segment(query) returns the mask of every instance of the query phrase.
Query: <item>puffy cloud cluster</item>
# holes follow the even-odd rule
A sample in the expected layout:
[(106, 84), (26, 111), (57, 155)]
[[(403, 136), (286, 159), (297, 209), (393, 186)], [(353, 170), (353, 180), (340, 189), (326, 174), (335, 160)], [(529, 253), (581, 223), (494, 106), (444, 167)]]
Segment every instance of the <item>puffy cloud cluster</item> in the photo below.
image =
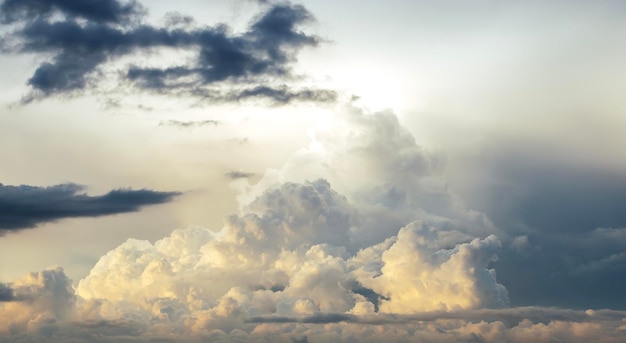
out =
[(450, 231), (465, 235), (465, 239), (458, 238), (457, 242), (477, 237), (485, 237), (491, 234), (503, 235), (484, 214), (468, 209), (457, 195), (450, 191), (442, 175), (445, 168), (445, 156), (429, 151), (417, 144), (413, 135), (399, 123), (397, 116), (391, 112), (365, 113), (362, 109), (347, 106), (333, 118), (330, 127), (310, 131), (311, 141), (309, 146), (299, 151), (279, 170), (268, 170), (261, 181), (245, 189), (239, 199), (243, 213), (250, 210), (248, 205), (269, 188), (277, 186), (288, 181), (301, 183), (323, 176), (335, 190), (348, 198), (352, 207), (359, 211), (359, 216), (354, 218), (352, 241), (347, 247), (354, 251), (366, 246), (370, 246), (398, 233), (400, 228), (417, 219), (426, 219), (444, 226)]
[(439, 229), (419, 222), (414, 222), (408, 227), (401, 229), (398, 235), (397, 242), (381, 255), (383, 266), (378, 277), (369, 279), (364, 284), (381, 293), (386, 298), (380, 303), (381, 311), (393, 313), (409, 313), (433, 309), (454, 310), (481, 307), (502, 307), (508, 305), (508, 296), (505, 288), (496, 282), (495, 271), (487, 268), (489, 263), (495, 260), (495, 254), (501, 245), (496, 236), (491, 235), (484, 239), (475, 239), (468, 243), (457, 244), (453, 249), (438, 249), (436, 236)]
[(27, 331), (37, 331), (48, 325), (53, 324), (60, 320), (66, 319), (74, 311), (75, 297), (71, 280), (65, 275), (62, 268), (59, 267), (38, 272), (33, 272), (7, 286), (13, 295), (0, 305), (0, 332), (15, 334)]
[(203, 311), (210, 311), (212, 317), (220, 313), (230, 318), (235, 314), (244, 317), (263, 315), (309, 315), (317, 313), (343, 313), (372, 314), (376, 311), (399, 313), (505, 306), (507, 301), (506, 290), (496, 282), (494, 271), (487, 269), (501, 244), (495, 236), (464, 242), (466, 235), (445, 227), (447, 221), (431, 222), (425, 220), (415, 221), (381, 243), (363, 248), (354, 254), (347, 248), (359, 222), (360, 210), (351, 206), (349, 200), (331, 189), (328, 181), (318, 180), (301, 184), (288, 182), (268, 190), (248, 205), (249, 212), (228, 217), (222, 230), (216, 233), (200, 228), (173, 231), (172, 235), (152, 244), (146, 241), (129, 240), (100, 259), (89, 276), (80, 282), (77, 289), (78, 294), (84, 299), (105, 299), (124, 306), (127, 302), (149, 311), (165, 298), (172, 302), (179, 320), (185, 321)]
[[(439, 177), (442, 159), (421, 149), (392, 113), (367, 114), (351, 108), (346, 115), (337, 116), (336, 130), (314, 135), (312, 146), (300, 152), (280, 170), (269, 170), (258, 184), (247, 187), (240, 198), (241, 212), (227, 217), (220, 231), (199, 228), (179, 229), (155, 243), (131, 239), (102, 256), (86, 278), (79, 282), (74, 292), (61, 270), (45, 271), (9, 285), (16, 300), (0, 305), (3, 339), (18, 341), (41, 333), (41, 317), (47, 321), (46, 330), (54, 330), (50, 340), (121, 341), (168, 339), (175, 341), (258, 342), (414, 341), (441, 342), (453, 340), (548, 341), (557, 336), (569, 341), (604, 335), (608, 341), (625, 333), (617, 318), (623, 314), (595, 315), (554, 311), (543, 316), (529, 311), (519, 314), (515, 308), (486, 313), (484, 309), (507, 308), (509, 295), (490, 267), (501, 247), (496, 230), (484, 215), (467, 210)], [(19, 309), (22, 317), (13, 316)]]
[[(304, 6), (285, 3), (268, 5), (252, 20), (246, 32), (236, 33), (226, 24), (198, 27), (193, 25), (193, 18), (177, 14), (167, 16), (167, 26), (154, 26), (145, 21), (147, 9), (136, 1), (20, 0), (5, 0), (0, 3), (0, 24), (7, 26), (1, 42), (1, 52), (38, 55), (47, 60), (40, 63), (28, 82), (34, 91), (25, 98), (25, 102), (50, 96), (74, 94), (95, 88), (103, 83), (104, 75), (109, 73), (105, 66), (124, 57), (133, 59), (132, 64), (120, 70), (120, 87), (130, 84), (141, 90), (162, 94), (191, 96), (215, 102), (234, 102), (250, 99), (267, 99), (274, 103), (283, 104), (298, 101), (333, 102), (337, 96), (335, 91), (287, 85), (287, 81), (293, 81), (291, 66), (300, 48), (318, 46), (320, 38), (300, 31), (300, 26), (314, 19)], [(164, 66), (146, 65), (144, 54), (164, 49), (197, 52), (192, 60)]]

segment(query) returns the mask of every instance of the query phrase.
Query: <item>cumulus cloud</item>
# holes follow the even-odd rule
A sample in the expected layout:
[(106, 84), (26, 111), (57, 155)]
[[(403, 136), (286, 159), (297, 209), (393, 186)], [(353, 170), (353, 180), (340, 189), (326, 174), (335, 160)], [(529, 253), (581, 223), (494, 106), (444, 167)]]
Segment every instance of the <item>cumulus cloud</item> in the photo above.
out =
[(238, 198), (242, 211), (247, 211), (247, 205), (268, 188), (289, 181), (302, 183), (323, 176), (337, 192), (349, 198), (352, 205), (361, 211), (353, 226), (352, 240), (355, 249), (375, 244), (397, 233), (400, 228), (417, 219), (428, 219), (450, 229), (450, 239), (451, 243), (461, 235), (468, 241), (478, 236), (484, 237), (490, 234), (503, 235), (484, 214), (468, 209), (460, 198), (450, 190), (443, 176), (445, 157), (440, 154), (429, 151), (417, 144), (413, 135), (400, 124), (396, 115), (391, 112), (368, 113), (362, 109), (347, 106), (335, 116), (330, 127), (310, 131), (311, 141), (309, 146), (300, 150), (278, 170), (269, 169), (258, 183), (248, 188)]
[[(351, 108), (337, 117), (337, 129), (344, 137), (329, 132), (324, 140), (313, 137), (312, 146), (302, 150), (280, 170), (269, 170), (258, 184), (249, 187), (240, 197), (241, 212), (226, 217), (224, 227), (218, 231), (201, 228), (180, 229), (155, 243), (130, 239), (101, 258), (76, 288), (77, 302), (73, 311), (84, 321), (144, 325), (141, 337), (187, 334), (197, 338), (255, 340), (260, 337), (320, 341), (328, 333), (315, 333), (316, 325), (359, 322), (359, 318), (430, 312), (450, 312), (482, 308), (502, 308), (508, 305), (506, 289), (497, 282), (495, 273), (490, 266), (501, 246), (489, 223), (466, 209), (443, 187), (431, 187), (441, 169), (439, 158), (422, 149), (391, 113), (368, 113)], [(366, 180), (358, 177), (359, 167), (372, 169), (376, 178)], [(438, 206), (425, 208), (422, 196), (439, 198)], [(298, 334), (284, 332), (280, 325), (299, 324)], [(82, 330), (91, 324), (72, 325)], [(280, 330), (275, 335), (265, 329)], [(274, 322), (257, 318), (269, 318), (275, 318)]]
[(380, 304), (381, 312), (408, 313), (429, 310), (453, 310), (482, 307), (508, 307), (508, 296), (505, 288), (496, 282), (495, 270), (488, 269), (489, 263), (496, 260), (496, 255), (502, 244), (493, 234), (483, 239), (475, 239), (468, 243), (458, 244), (452, 249), (439, 249), (436, 245), (436, 237), (441, 228), (429, 226), (415, 222), (399, 232), (397, 242), (381, 256), (383, 267), (379, 276), (363, 283), (385, 297)]
[(144, 189), (140, 190), (124, 189), (117, 189), (98, 196), (90, 196), (82, 192), (85, 187), (71, 183), (47, 187), (25, 186), (12, 186), (0, 184), (0, 235), (7, 232), (31, 228), (41, 223), (59, 220), (65, 218), (88, 217), (94, 217), (138, 211), (143, 206), (165, 203), (181, 194), (177, 192), (161, 192)]
[(10, 284), (14, 301), (3, 303), (0, 307), (0, 331), (5, 333), (16, 334), (28, 331), (36, 332), (43, 326), (53, 324), (70, 316), (75, 306), (75, 297), (71, 281), (64, 273), (62, 268), (57, 267), (39, 272), (30, 273)]
[[(8, 341), (40, 338), (43, 332), (53, 332), (51, 340), (118, 341), (170, 340), (175, 341), (260, 342), (407, 342), (491, 341), (498, 342), (550, 341), (556, 339), (573, 342), (597, 341), (616, 342), (624, 337), (623, 311), (580, 311), (544, 308), (509, 308), (508, 290), (498, 282), (493, 265), (502, 247), (497, 230), (484, 215), (467, 209), (441, 180), (442, 158), (419, 147), (392, 113), (369, 113), (352, 108), (337, 116), (336, 129), (311, 134), (312, 142), (279, 170), (268, 170), (258, 184), (249, 186), (240, 197), (240, 212), (227, 216), (223, 227), (217, 231), (204, 228), (178, 229), (157, 242), (129, 239), (100, 258), (87, 277), (79, 281), (75, 290), (64, 297), (71, 311), (49, 312), (50, 321), (29, 328), (25, 323), (38, 315), (34, 313), (19, 321), (11, 318), (11, 303), (0, 304), (0, 313), (9, 318), (3, 332)], [(371, 170), (374, 177), (360, 178), (359, 170)], [(19, 289), (14, 282), (9, 287)]]
[[(240, 198), (241, 212), (227, 217), (223, 228), (217, 232), (199, 228), (173, 231), (172, 235), (154, 243), (131, 239), (101, 258), (90, 274), (78, 283), (77, 294), (84, 299), (106, 299), (115, 307), (144, 313), (140, 316), (154, 315), (157, 304), (167, 304), (167, 316), (188, 330), (244, 329), (247, 317), (266, 315), (283, 316), (319, 316), (320, 323), (328, 313), (358, 316), (380, 313), (420, 313), (426, 311), (455, 311), (479, 308), (499, 308), (508, 306), (507, 290), (497, 282), (495, 271), (489, 267), (502, 245), (493, 233), (497, 231), (485, 218), (468, 210), (444, 187), (431, 187), (442, 169), (439, 157), (421, 149), (392, 113), (367, 113), (351, 108), (338, 117), (337, 128), (344, 136), (338, 141), (334, 131), (327, 133), (327, 142), (315, 138), (312, 146), (301, 151), (280, 170), (269, 170), (258, 184), (251, 186)], [(331, 173), (336, 170), (357, 176), (360, 168), (374, 169), (377, 178), (365, 180)], [(425, 208), (422, 196), (439, 198), (437, 206)], [(311, 175), (326, 175), (333, 183), (325, 179), (307, 180)], [(334, 182), (338, 183), (345, 194), (334, 189)], [(328, 170), (310, 169), (314, 166), (324, 165)]]
[[(154, 26), (144, 23), (145, 10), (137, 1), (123, 2), (115, 0), (82, 2), (61, 0), (49, 1), (21, 1), (5, 0), (1, 5), (3, 23), (9, 27), (9, 34), (4, 38), (3, 51), (18, 54), (30, 53), (51, 58), (40, 64), (28, 82), (34, 92), (25, 98), (26, 102), (43, 97), (72, 94), (94, 88), (103, 77), (102, 69), (107, 63), (125, 56), (135, 56), (139, 53), (161, 48), (181, 49), (198, 52), (189, 63), (157, 68), (134, 61), (123, 73), (122, 82), (129, 83), (143, 91), (199, 97), (213, 102), (236, 101), (258, 98), (281, 104), (297, 101), (334, 101), (336, 95), (334, 91), (286, 86), (284, 82), (293, 78), (290, 65), (296, 58), (297, 51), (306, 46), (316, 47), (320, 41), (318, 37), (299, 31), (300, 26), (315, 19), (304, 6), (285, 3), (269, 5), (253, 19), (246, 32), (236, 33), (224, 24), (194, 28), (179, 24), (193, 22), (189, 17), (168, 15), (165, 26)], [(272, 80), (283, 80), (277, 83)]]

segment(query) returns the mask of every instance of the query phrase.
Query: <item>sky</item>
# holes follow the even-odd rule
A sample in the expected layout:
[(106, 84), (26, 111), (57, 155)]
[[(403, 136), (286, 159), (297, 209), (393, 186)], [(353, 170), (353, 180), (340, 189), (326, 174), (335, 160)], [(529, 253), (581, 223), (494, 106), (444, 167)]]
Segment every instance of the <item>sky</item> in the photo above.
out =
[(622, 1), (391, 1), (155, 0), (1, 0), (0, 9), (0, 342), (408, 342), (622, 342), (626, 336), (626, 149), (626, 108), (621, 91), (626, 80), (626, 9)]

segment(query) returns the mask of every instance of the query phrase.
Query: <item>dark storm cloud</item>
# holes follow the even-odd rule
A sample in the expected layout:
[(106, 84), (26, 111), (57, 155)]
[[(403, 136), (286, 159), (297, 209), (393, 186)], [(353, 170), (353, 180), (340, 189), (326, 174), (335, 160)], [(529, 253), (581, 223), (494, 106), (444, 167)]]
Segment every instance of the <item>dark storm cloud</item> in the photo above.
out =
[(8, 186), (0, 184), (0, 235), (10, 231), (17, 231), (28, 228), (32, 228), (41, 223), (53, 221), (65, 218), (86, 217), (94, 217), (138, 211), (142, 206), (166, 203), (181, 193), (175, 192), (160, 192), (144, 189), (140, 190), (122, 189), (117, 189), (100, 196), (89, 196), (80, 192), (85, 188), (75, 184), (64, 184), (47, 187), (19, 186)]
[[(499, 228), (510, 235), (509, 240), (518, 235), (521, 239), (514, 244), (510, 240), (499, 254), (499, 260), (492, 265), (497, 271), (498, 279), (508, 290), (512, 305), (517, 306), (539, 305), (581, 308), (609, 308), (626, 309), (626, 294), (621, 287), (626, 281), (626, 194), (626, 172), (602, 167), (594, 164), (572, 161), (546, 148), (542, 151), (531, 150), (525, 151), (501, 143), (502, 151), (497, 154), (477, 157), (474, 163), (481, 166), (473, 172), (464, 174), (467, 182), (474, 188), (463, 196), (472, 208), (486, 213)], [(479, 175), (472, 180), (470, 175)]]
[[(178, 25), (193, 22), (191, 17), (178, 15), (164, 27), (157, 27), (141, 23), (142, 7), (135, 2), (123, 3), (113, 0), (101, 1), (57, 0), (53, 1), (35, 0), (22, 1), (5, 0), (2, 4), (4, 22), (12, 25), (13, 32), (4, 37), (4, 50), (19, 54), (30, 53), (53, 57), (39, 65), (28, 82), (34, 92), (25, 98), (25, 102), (52, 95), (73, 94), (95, 87), (102, 76), (99, 68), (116, 58), (148, 49), (168, 47), (198, 50), (195, 59), (188, 64), (161, 68), (146, 67), (135, 63), (123, 74), (125, 79), (140, 89), (161, 94), (195, 95), (217, 101), (236, 101), (258, 98), (266, 98), (280, 104), (296, 101), (333, 101), (336, 96), (332, 91), (309, 89), (291, 91), (287, 86), (267, 85), (277, 79), (292, 79), (290, 65), (299, 49), (306, 46), (318, 46), (319, 38), (297, 30), (300, 25), (313, 20), (312, 16), (303, 6), (287, 4), (272, 5), (256, 17), (244, 33), (233, 34), (227, 25), (197, 28), (185, 28)], [(50, 21), (52, 14), (63, 14), (63, 20)], [(246, 86), (228, 91), (222, 90), (236, 84)]]
[[(498, 271), (498, 278), (507, 288), (513, 305), (566, 306), (572, 308), (605, 308), (626, 309), (626, 296), (623, 291), (623, 285), (626, 280), (626, 259), (623, 252), (626, 251), (626, 239), (609, 237), (599, 229), (585, 233), (563, 233), (555, 234), (538, 232), (526, 235), (529, 244), (520, 250), (504, 249), (499, 255), (499, 261), (492, 266)], [(626, 235), (626, 229), (620, 230)]]
[(124, 23), (134, 16), (142, 13), (143, 9), (137, 2), (131, 1), (125, 4), (122, 4), (116, 0), (5, 0), (0, 7), (2, 14), (2, 18), (4, 22), (13, 22), (21, 20), (30, 20), (47, 18), (56, 12), (60, 12), (68, 16), (80, 18), (100, 23)]
[(620, 174), (613, 171), (596, 170), (587, 167), (551, 165), (531, 158), (513, 158), (501, 160), (497, 173), (508, 181), (492, 190), (492, 200), (507, 194), (514, 202), (501, 205), (500, 211), (493, 211), (494, 219), (502, 222), (514, 220), (536, 230), (555, 233), (585, 232), (601, 227), (613, 227), (626, 226), (626, 174)]
[(7, 285), (2, 283), (0, 283), (0, 303), (2, 302), (15, 301), (16, 299), (13, 292), (13, 289)]

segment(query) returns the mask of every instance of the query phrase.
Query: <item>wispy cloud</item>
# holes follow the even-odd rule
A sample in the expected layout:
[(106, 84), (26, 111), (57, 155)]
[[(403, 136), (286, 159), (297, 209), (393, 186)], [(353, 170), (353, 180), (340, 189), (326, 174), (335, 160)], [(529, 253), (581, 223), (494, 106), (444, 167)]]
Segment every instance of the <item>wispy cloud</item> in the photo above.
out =
[(167, 120), (169, 121), (163, 121), (159, 123), (159, 126), (172, 126), (182, 128), (192, 128), (206, 126), (219, 126), (220, 122), (216, 120), (212, 120), (190, 121)]
[(232, 171), (227, 173), (226, 172), (225, 176), (233, 180), (238, 179), (249, 178), (254, 176), (256, 174), (247, 172), (239, 171)]

